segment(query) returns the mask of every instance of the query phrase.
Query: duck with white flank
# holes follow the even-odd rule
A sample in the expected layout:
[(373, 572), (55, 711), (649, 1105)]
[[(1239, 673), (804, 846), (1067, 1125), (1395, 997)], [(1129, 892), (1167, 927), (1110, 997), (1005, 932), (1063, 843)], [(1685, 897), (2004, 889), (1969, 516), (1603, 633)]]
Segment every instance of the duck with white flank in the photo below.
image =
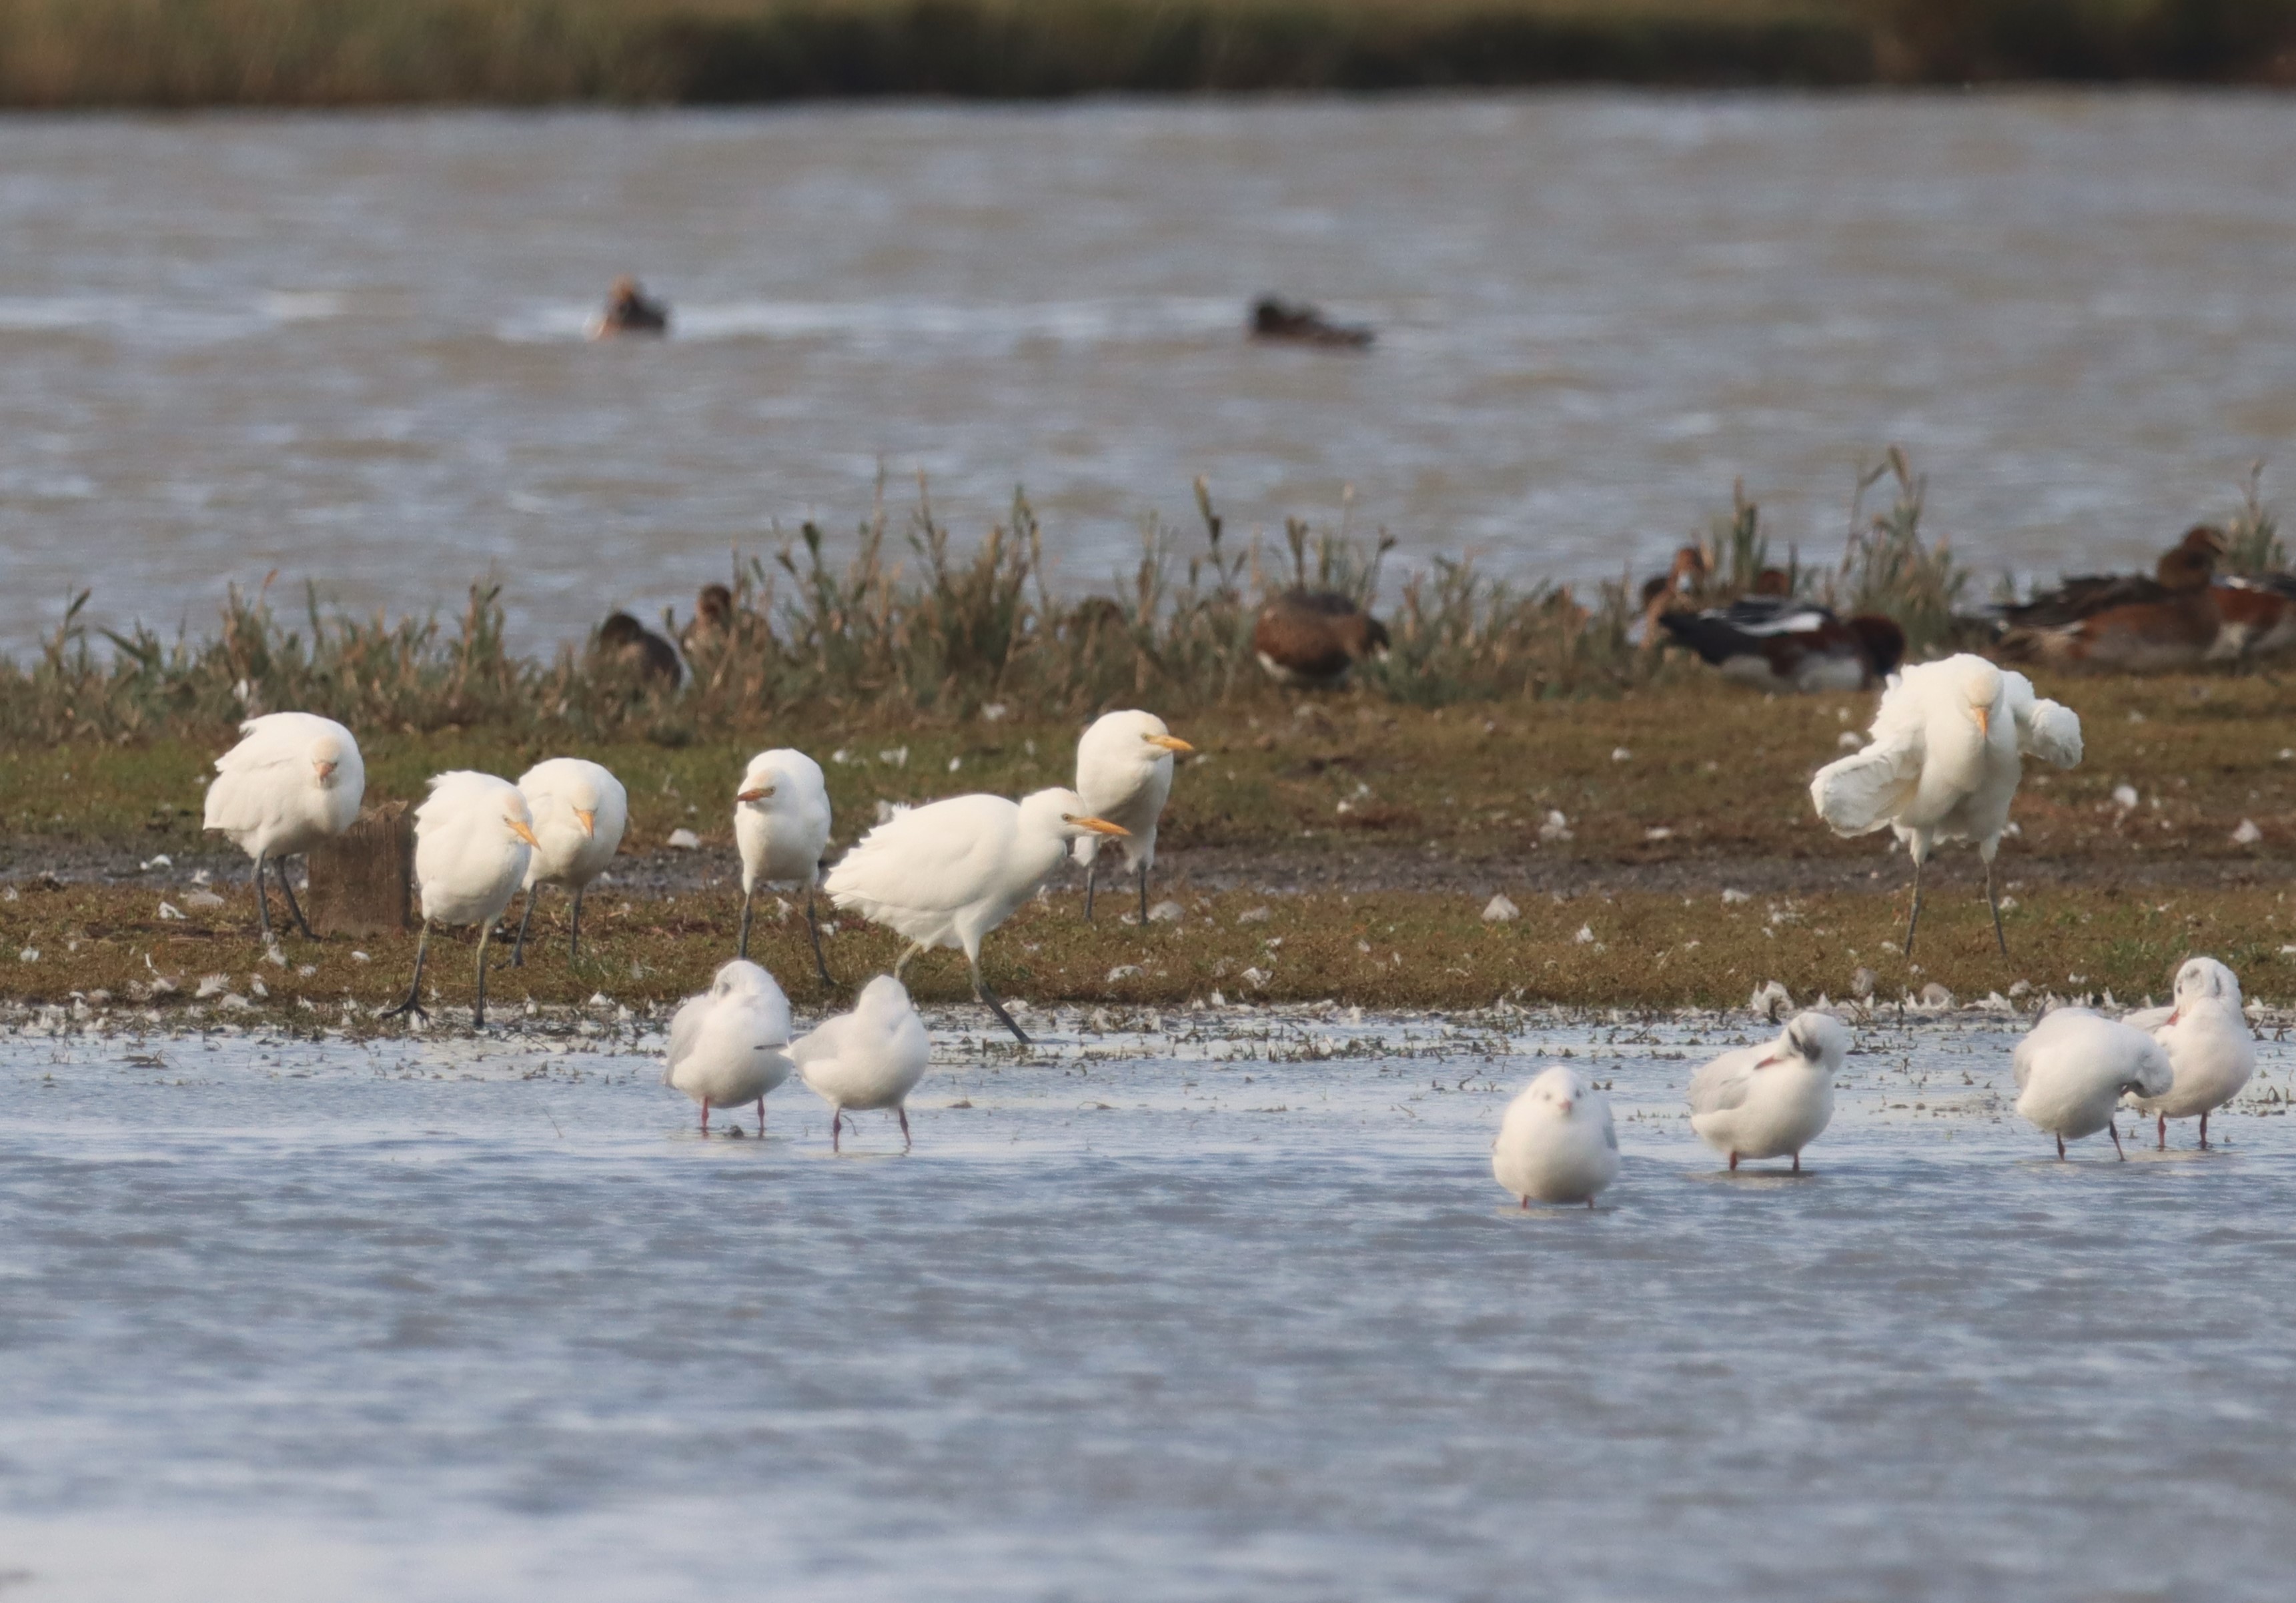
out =
[(1844, 621), (1824, 606), (1786, 596), (1745, 596), (1726, 605), (1697, 612), (1662, 612), (1657, 620), (1668, 633), (1728, 678), (1767, 691), (1801, 693), (1866, 690), (1886, 680), (1898, 667), (1906, 651), (1904, 631), (1892, 619), (1878, 614), (1857, 614)]
[(226, 834), (252, 858), (259, 928), (266, 944), (272, 938), (264, 875), (266, 862), (277, 863), (277, 878), (293, 919), (305, 936), (316, 938), (295, 898), (283, 860), (344, 832), (357, 818), (364, 794), (364, 761), (354, 736), (339, 722), (306, 712), (279, 712), (254, 718), (240, 725), (242, 740), (215, 761), (217, 776), (205, 793), (203, 828)]
[(757, 1134), (765, 1136), (765, 1097), (790, 1076), (791, 1010), (785, 995), (772, 975), (758, 965), (737, 958), (719, 967), (709, 991), (685, 1000), (672, 1019), (663, 1082), (692, 1097), (700, 1106), (701, 1135), (708, 1136), (710, 1108), (736, 1107), (754, 1100), (757, 1106)]
[(785, 748), (759, 752), (750, 760), (735, 796), (734, 833), (742, 863), (742, 907), (737, 953), (746, 958), (751, 926), (754, 893), (759, 884), (800, 886), (805, 892), (807, 920), (819, 980), (825, 989), (832, 986), (822, 951), (815, 900), (821, 859), (831, 835), (832, 810), (822, 769), (802, 752)]
[(2019, 1043), (2013, 1054), (2014, 1080), (2019, 1091), (2015, 1112), (2040, 1129), (2055, 1136), (2059, 1160), (2066, 1156), (2065, 1143), (2104, 1130), (2111, 1133), (2117, 1154), (2125, 1160), (2112, 1117), (2124, 1095), (2150, 1098), (2167, 1095), (2174, 1082), (2174, 1071), (2165, 1048), (2144, 1032), (2081, 1008), (2063, 1007), (2048, 1014)]
[(582, 759), (555, 758), (540, 762), (521, 776), (517, 785), (527, 802), (535, 835), (524, 884), (527, 900), (514, 943), (512, 966), (523, 966), (523, 950), (540, 886), (552, 884), (571, 892), (570, 960), (578, 957), (582, 902), (586, 887), (608, 869), (623, 839), (627, 821), (627, 792), (619, 781), (602, 765)]
[(2079, 719), (2065, 706), (2037, 696), (2026, 677), (1967, 654), (1906, 669), (1883, 695), (1866, 749), (1819, 769), (1809, 787), (1816, 811), (1839, 835), (1857, 835), (1889, 827), (1907, 845), (1914, 866), (1913, 903), (1903, 949), (1911, 958), (1922, 905), (1922, 868), (1937, 842), (1973, 841), (1985, 865), (1986, 894), (2002, 955), (2008, 955), (1994, 884), (1993, 864), (2028, 754), (2063, 769), (2076, 766), (2083, 756)]
[(1337, 592), (1297, 588), (1277, 594), (1265, 602), (1254, 623), (1253, 647), (1258, 662), (1276, 682), (1289, 686), (1324, 687), (1339, 684), (1359, 660), (1387, 655), (1391, 642), (1387, 629), (1352, 597)]
[(905, 1103), (929, 1067), (931, 1041), (901, 981), (882, 974), (864, 987), (852, 1013), (832, 1018), (797, 1041), (791, 1050), (805, 1083), (832, 1107), (832, 1151), (840, 1151), (843, 1113), (890, 1108), (897, 1112), (906, 1152), (912, 1144)]
[(2243, 1011), (2241, 989), (2237, 977), (2221, 962), (2206, 957), (2189, 959), (2177, 974), (2173, 1007), (2130, 1013), (2125, 1021), (2130, 1027), (2148, 1032), (2166, 1051), (2173, 1072), (2173, 1083), (2164, 1094), (2127, 1098), (2131, 1106), (2156, 1116), (2158, 1147), (2165, 1150), (2167, 1121), (2199, 1116), (2199, 1147), (2207, 1150), (2209, 1114), (2237, 1096), (2254, 1073), (2256, 1059), (2253, 1032)]
[(1148, 876), (1153, 863), (1158, 826), (1173, 780), (1176, 754), (1193, 753), (1194, 747), (1170, 734), (1161, 719), (1144, 711), (1128, 711), (1106, 713), (1088, 728), (1078, 743), (1076, 790), (1088, 813), (1121, 826), (1128, 834), (1112, 838), (1091, 832), (1078, 838), (1073, 854), (1086, 867), (1086, 919), (1092, 919), (1098, 858), (1103, 844), (1113, 839), (1128, 869), (1137, 874), (1140, 921), (1144, 927), (1148, 918)]
[(1606, 1099), (1570, 1068), (1557, 1065), (1545, 1070), (1508, 1106), (1492, 1151), (1493, 1177), (1527, 1209), (1530, 1201), (1594, 1205), (1595, 1196), (1615, 1180), (1620, 1161), (1611, 1109)]
[(433, 777), (428, 797), (415, 811), (414, 871), (423, 916), (412, 980), (406, 999), (378, 1016), (429, 1015), (419, 1000), (429, 937), (434, 925), (474, 925), (480, 930), (475, 963), (474, 1028), (484, 1024), (488, 948), (496, 923), (525, 879), (532, 851), (537, 843), (526, 799), (517, 785), (496, 777), (472, 771), (452, 771)]
[(1693, 1129), (1737, 1170), (1741, 1160), (1792, 1156), (1793, 1172), (1800, 1172), (1800, 1151), (1827, 1128), (1833, 1107), (1833, 1082), (1851, 1042), (1848, 1031), (1838, 1020), (1824, 1013), (1805, 1012), (1791, 1021), (1775, 1042), (1727, 1053), (1696, 1072), (1687, 1088)]

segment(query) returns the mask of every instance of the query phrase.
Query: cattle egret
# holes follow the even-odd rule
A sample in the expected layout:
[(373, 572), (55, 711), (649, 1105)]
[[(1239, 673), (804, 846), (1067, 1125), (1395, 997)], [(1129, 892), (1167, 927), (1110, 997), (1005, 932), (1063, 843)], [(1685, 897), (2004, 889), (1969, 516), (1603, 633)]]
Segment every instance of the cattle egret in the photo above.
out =
[(1935, 843), (1972, 840), (1984, 863), (1986, 893), (2002, 955), (2006, 951), (1992, 867), (2027, 754), (2067, 769), (2082, 759), (2079, 716), (2054, 701), (2038, 699), (2026, 677), (1967, 654), (1905, 670), (1882, 697), (1866, 748), (1819, 769), (1809, 789), (1816, 811), (1840, 835), (1855, 835), (1890, 826), (1908, 847), (1914, 865), (1913, 904), (1903, 949), (1911, 957), (1922, 905), (1922, 869)]
[(906, 1151), (912, 1144), (904, 1101), (927, 1072), (931, 1042), (900, 980), (882, 974), (863, 988), (853, 1012), (829, 1019), (796, 1042), (790, 1051), (806, 1084), (832, 1107), (832, 1149), (839, 1151), (843, 1112), (891, 1107), (897, 1111)]
[(1810, 1011), (1793, 1018), (1773, 1043), (1724, 1054), (1694, 1073), (1687, 1089), (1693, 1129), (1737, 1170), (1741, 1160), (1792, 1155), (1793, 1172), (1800, 1171), (1800, 1152), (1828, 1126), (1833, 1107), (1833, 1078), (1840, 1071), (1851, 1040), (1846, 1028), (1830, 1015)]
[(1341, 681), (1359, 659), (1387, 654), (1390, 643), (1388, 629), (1352, 597), (1335, 592), (1293, 589), (1268, 598), (1255, 621), (1253, 646), (1258, 662), (1276, 682), (1292, 686), (1327, 686)]
[(758, 1137), (765, 1135), (765, 1097), (790, 1075), (791, 1010), (785, 995), (772, 975), (758, 964), (737, 958), (720, 966), (709, 991), (685, 1001), (672, 1019), (663, 1083), (685, 1093), (700, 1106), (701, 1135), (708, 1136), (709, 1110), (756, 1102)]
[(2173, 1007), (2129, 1014), (2124, 1023), (2150, 1034), (2167, 1052), (2174, 1080), (2166, 1094), (2129, 1099), (2130, 1106), (2156, 1116), (2158, 1147), (2165, 1150), (2167, 1121), (2199, 1115), (2199, 1147), (2208, 1148), (2208, 1115), (2238, 1094), (2254, 1073), (2256, 1059), (2253, 1032), (2243, 1011), (2241, 985), (2233, 972), (2216, 958), (2194, 958), (2182, 966), (2177, 977)]
[(1497, 1183), (1519, 1198), (1525, 1211), (1533, 1198), (1547, 1203), (1594, 1204), (1594, 1197), (1615, 1179), (1620, 1161), (1608, 1100), (1568, 1068), (1555, 1065), (1540, 1073), (1508, 1106), (1493, 1147), (1492, 1170)]
[[(1143, 711), (1113, 711), (1095, 720), (1080, 739), (1078, 749), (1076, 789), (1086, 812), (1121, 826), (1129, 834), (1116, 839), (1127, 868), (1137, 872), (1141, 924), (1147, 924), (1149, 874), (1153, 863), (1158, 825), (1173, 781), (1174, 754), (1193, 752), (1193, 745), (1170, 735), (1161, 719)], [(1098, 855), (1107, 837), (1089, 833), (1075, 842), (1074, 855), (1086, 867), (1086, 920), (1091, 920)]]
[(536, 839), (526, 800), (518, 786), (496, 777), (471, 771), (450, 771), (431, 778), (429, 796), (416, 810), (414, 869), (423, 917), (412, 982), (406, 999), (380, 1016), (410, 1014), (428, 1019), (419, 998), (429, 936), (435, 924), (478, 926), (473, 1027), (483, 1026), (488, 946), (496, 923), (525, 878)]
[(2038, 1128), (2055, 1136), (2059, 1159), (2065, 1158), (2065, 1141), (2110, 1130), (2117, 1154), (2125, 1158), (2112, 1117), (2124, 1094), (2147, 1098), (2165, 1096), (2174, 1085), (2174, 1072), (2167, 1051), (2146, 1032), (2084, 1009), (2067, 1007), (2050, 1012), (2019, 1043), (2013, 1054), (2014, 1080), (2019, 1091), (2015, 1112)]
[(1903, 631), (1893, 620), (1876, 614), (1859, 614), (1844, 621), (1823, 606), (1784, 597), (1749, 596), (1724, 606), (1698, 612), (1664, 612), (1657, 620), (1669, 634), (1728, 678), (1766, 691), (1798, 693), (1863, 690), (1882, 682), (1898, 667), (1906, 647)]
[(734, 829), (742, 861), (742, 906), (738, 953), (746, 958), (755, 890), (760, 883), (800, 886), (805, 890), (807, 919), (820, 982), (825, 988), (832, 985), (822, 952), (814, 895), (832, 826), (832, 812), (822, 769), (810, 757), (790, 748), (760, 752), (750, 760), (736, 793)]
[(528, 802), (535, 839), (524, 881), (527, 901), (514, 945), (512, 966), (522, 966), (524, 945), (540, 885), (555, 884), (572, 894), (570, 958), (578, 957), (582, 900), (586, 886), (606, 871), (617, 852), (627, 827), (627, 806), (625, 786), (603, 766), (581, 759), (560, 758), (543, 760), (521, 777), (517, 785)]
[(1018, 802), (985, 794), (960, 796), (910, 810), (878, 826), (831, 870), (824, 885), (832, 902), (907, 937), (911, 943), (894, 967), (897, 979), (912, 958), (938, 946), (959, 947), (966, 954), (975, 998), (989, 1008), (1022, 1045), (1029, 1040), (983, 981), (980, 965), (980, 942), (1037, 891), (1066, 857), (1071, 842), (1090, 832), (1122, 837), (1124, 827), (1088, 814), (1075, 791), (1053, 787)]
[(341, 833), (357, 818), (364, 793), (364, 765), (359, 749), (349, 730), (332, 719), (299, 711), (262, 715), (241, 724), (242, 741), (214, 763), (218, 774), (206, 792), (203, 828), (224, 833), (252, 857), (259, 927), (267, 943), (272, 935), (263, 875), (266, 862), (276, 861), (278, 881), (296, 925), (307, 937), (316, 938), (294, 896), (284, 860)]

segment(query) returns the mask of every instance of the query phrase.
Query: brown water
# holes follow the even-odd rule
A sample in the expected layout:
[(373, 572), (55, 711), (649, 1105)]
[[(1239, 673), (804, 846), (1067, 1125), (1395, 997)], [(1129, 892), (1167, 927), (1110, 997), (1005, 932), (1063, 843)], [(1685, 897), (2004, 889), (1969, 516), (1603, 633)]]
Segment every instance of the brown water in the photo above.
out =
[[(653, 612), (810, 515), (844, 530), (865, 514), (881, 465), (899, 486), (920, 470), (968, 538), (1024, 482), (1042, 510), (1063, 582), (1091, 582), (1132, 559), (1146, 514), (1190, 527), (1190, 480), (1207, 474), (1240, 529), (1300, 513), (1394, 527), (1412, 554), (1472, 547), (1512, 574), (1591, 577), (1651, 563), (1726, 500), (1738, 475), (1806, 553), (1838, 550), (1853, 464), (1896, 439), (1933, 473), (1932, 521), (1986, 571), (2140, 562), (2194, 517), (2228, 511), (2237, 477), (2296, 431), (2296, 104), (2262, 97), (2118, 95), (1933, 98), (1554, 96), (1457, 100), (804, 110), (734, 114), (12, 119), (0, 122), (0, 645), (22, 651), (75, 586), (94, 585), (98, 621), (209, 624), (226, 582), (312, 579), (356, 606), (453, 604), (471, 577), (500, 574), (521, 645), (568, 637), (614, 603)], [(1369, 356), (1250, 348), (1237, 333), (1249, 297), (1276, 288), (1380, 326)], [(579, 328), (611, 275), (634, 269), (676, 306), (670, 341), (590, 346)]]

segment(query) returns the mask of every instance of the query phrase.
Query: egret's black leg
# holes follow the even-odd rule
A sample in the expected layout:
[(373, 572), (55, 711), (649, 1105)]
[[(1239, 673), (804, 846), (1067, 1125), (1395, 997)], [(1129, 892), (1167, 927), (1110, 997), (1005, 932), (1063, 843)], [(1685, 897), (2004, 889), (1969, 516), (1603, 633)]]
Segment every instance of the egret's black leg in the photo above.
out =
[(1087, 864), (1086, 890), (1086, 900), (1084, 917), (1088, 923), (1093, 920), (1096, 881), (1096, 857)]
[(253, 879), (256, 900), (258, 903), (259, 928), (266, 946), (274, 936), (268, 919), (267, 892), (264, 874), (266, 858), (259, 853), (256, 859)]
[(418, 1002), (430, 925), (426, 919), (419, 936), (413, 980), (407, 995), (400, 1004), (385, 1011), (380, 1017), (390, 1017), (410, 1013), (428, 1022), (428, 1012)]
[(1993, 863), (1988, 859), (1985, 865), (1986, 880), (1985, 886), (1988, 903), (1991, 912), (2000, 953), (2005, 958), (2008, 955), (2002, 923), (2000, 908), (1995, 892)]
[(579, 923), (582, 902), (585, 887), (578, 885), (574, 889), (571, 913), (571, 930), (570, 939), (570, 962), (578, 958)]
[(1910, 958), (1914, 949), (1915, 938), (1922, 906), (1923, 862), (1917, 859), (1915, 863), (1915, 874), (1912, 908), (1904, 944), (1904, 955)]
[(752, 918), (753, 892), (745, 891), (742, 902), (739, 941), (737, 949), (737, 958), (746, 960)]
[(472, 1021), (473, 1028), (483, 1028), (485, 1021), (487, 950), (493, 929), (492, 924), (481, 926), (477, 949), (476, 968), (476, 987)]
[(514, 942), (513, 954), (509, 966), (519, 967), (523, 966), (523, 949), (540, 887), (538, 884), (527, 889), (525, 908)]
[(905, 1106), (897, 1107), (897, 1113), (904, 1137), (904, 1150), (906, 1154), (913, 1149), (913, 1142)]
[(1147, 925), (1149, 913), (1148, 889), (1149, 866), (1144, 857), (1138, 869), (1139, 908), (1139, 923), (1144, 929)]
[(835, 983), (827, 971), (823, 952), (813, 892), (809, 887), (808, 892), (807, 912), (809, 934), (816, 959), (818, 978), (825, 990), (834, 990)]
[(999, 999), (987, 987), (980, 974), (978, 959), (971, 962), (972, 976), (976, 999), (990, 1008), (1021, 1044), (1029, 1046), (1031, 1041), (1013, 1019)]
[(282, 858), (273, 865), (291, 915), (301, 933), (306, 938), (315, 941), (318, 939), (300, 908), (292, 889), (285, 859)]

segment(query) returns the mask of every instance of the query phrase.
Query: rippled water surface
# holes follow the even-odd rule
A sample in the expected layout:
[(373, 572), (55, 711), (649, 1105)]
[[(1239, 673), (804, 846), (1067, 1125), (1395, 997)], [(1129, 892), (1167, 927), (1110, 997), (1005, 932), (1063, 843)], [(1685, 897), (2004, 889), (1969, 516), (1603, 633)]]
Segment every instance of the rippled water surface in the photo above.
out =
[[(316, 1043), (235, 1036), (0, 1041), (0, 1565), (12, 1599), (827, 1598), (2279, 1599), (2296, 1566), (2293, 1325), (2296, 1150), (2280, 1117), (2228, 1116), (2224, 1150), (2115, 1162), (2099, 1139), (2062, 1164), (2001, 1106), (2010, 1036), (1988, 1024), (1867, 1028), (1810, 1175), (1721, 1174), (1677, 1116), (1687, 1072), (1736, 1027), (1462, 1029), (1292, 1019), (1053, 1039), (1034, 1058), (982, 1057), (949, 1032), (917, 1103), (915, 1155), (874, 1121), (833, 1161), (821, 1110), (801, 1089), (776, 1094), (768, 1140), (699, 1139), (651, 1060), (605, 1042)], [(1500, 1107), (1540, 1055), (1562, 1051), (1614, 1085), (1626, 1167), (1602, 1210), (1510, 1212), (1485, 1167)], [(2255, 1094), (2279, 1103), (2292, 1059), (2269, 1044)]]
[[(654, 612), (809, 514), (844, 532), (866, 514), (881, 464), (899, 495), (918, 471), (970, 538), (1025, 483), (1042, 508), (1062, 583), (1096, 581), (1132, 559), (1148, 512), (1193, 533), (1190, 480), (1208, 474), (1238, 529), (1299, 514), (1393, 526), (1414, 554), (1472, 547), (1515, 575), (1600, 576), (1658, 559), (1745, 481), (1805, 552), (1839, 548), (1853, 463), (1898, 439), (1933, 471), (1932, 518), (1984, 571), (2143, 561), (2296, 433), (2295, 104), (2283, 98), (2112, 95), (1926, 98), (1632, 96), (791, 111), (742, 114), (0, 119), (0, 645), (21, 651), (74, 586), (95, 586), (94, 619), (209, 625), (226, 582), (313, 579), (354, 606), (450, 604), (481, 570), (503, 577), (521, 646), (576, 635), (616, 602)], [(1382, 331), (1368, 356), (1249, 348), (1238, 336), (1247, 299), (1269, 289), (1316, 299)], [(676, 336), (664, 344), (585, 345), (583, 316), (625, 269), (674, 301)]]

